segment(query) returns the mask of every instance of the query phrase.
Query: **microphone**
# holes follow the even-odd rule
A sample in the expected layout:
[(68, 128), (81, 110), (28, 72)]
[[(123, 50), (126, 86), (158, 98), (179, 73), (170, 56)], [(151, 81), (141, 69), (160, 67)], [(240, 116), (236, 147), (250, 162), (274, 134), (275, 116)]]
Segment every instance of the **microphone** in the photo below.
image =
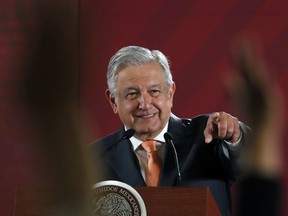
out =
[(133, 129), (129, 129), (125, 131), (124, 132), (124, 133), (122, 137), (116, 142), (114, 143), (110, 143), (109, 145), (105, 145), (105, 147), (103, 148), (101, 148), (97, 150), (98, 152), (97, 156), (94, 157), (97, 158), (98, 158), (114, 146), (118, 144), (124, 140), (131, 138), (135, 133), (136, 131)]
[(164, 135), (164, 137), (165, 141), (171, 145), (174, 153), (175, 162), (178, 174), (178, 177), (181, 182), (181, 175), (179, 163), (177, 152), (174, 144), (173, 141), (172, 135), (168, 132), (167, 131)]
[(116, 144), (126, 139), (128, 139), (132, 137), (135, 133), (136, 131), (133, 129), (129, 129), (125, 131), (124, 134)]

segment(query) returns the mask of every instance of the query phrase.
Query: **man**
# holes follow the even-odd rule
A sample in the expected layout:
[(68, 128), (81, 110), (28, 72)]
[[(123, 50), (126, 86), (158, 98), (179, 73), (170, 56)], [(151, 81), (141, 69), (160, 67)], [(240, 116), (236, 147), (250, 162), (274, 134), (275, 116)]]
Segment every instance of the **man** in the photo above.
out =
[[(115, 114), (118, 114), (124, 126), (118, 131), (103, 138), (91, 145), (91, 149), (96, 164), (101, 164), (103, 173), (97, 177), (96, 181), (109, 180), (116, 180), (124, 182), (132, 186), (145, 186), (147, 182), (146, 173), (148, 158), (147, 154), (141, 143), (148, 140), (157, 140), (156, 146), (158, 155), (161, 161), (159, 181), (153, 186), (175, 186), (184, 185), (188, 186), (199, 185), (209, 186), (213, 193), (220, 209), (224, 215), (229, 215), (230, 209), (230, 195), (229, 188), (237, 173), (237, 160), (244, 141), (247, 128), (236, 118), (224, 112), (217, 112), (210, 115), (201, 115), (191, 119), (178, 118), (171, 113), (176, 86), (172, 78), (167, 58), (159, 51), (151, 51), (145, 48), (134, 46), (129, 46), (121, 49), (112, 57), (109, 63), (107, 77), (108, 88), (106, 92), (106, 96)], [(127, 140), (125, 132), (129, 129), (134, 129), (136, 134)], [(163, 135), (168, 131), (171, 136)], [(173, 144), (176, 151), (173, 151)]]

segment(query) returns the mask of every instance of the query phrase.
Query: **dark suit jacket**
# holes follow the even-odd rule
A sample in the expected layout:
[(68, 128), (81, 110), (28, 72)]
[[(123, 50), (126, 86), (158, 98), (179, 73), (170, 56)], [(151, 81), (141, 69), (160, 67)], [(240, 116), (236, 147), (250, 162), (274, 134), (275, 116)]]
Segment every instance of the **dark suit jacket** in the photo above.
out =
[[(167, 143), (165, 146), (165, 150), (162, 171), (160, 178), (160, 186), (209, 186), (218, 204), (225, 206), (219, 206), (221, 211), (230, 211), (230, 183), (234, 180), (237, 173), (237, 159), (239, 152), (231, 152), (229, 160), (223, 153), (222, 145), (226, 145), (225, 141), (216, 139), (209, 144), (205, 144), (203, 132), (206, 126), (208, 115), (204, 115), (198, 116), (192, 119), (180, 119), (172, 114), (169, 120), (168, 131), (172, 134), (175, 147), (177, 151), (182, 178), (179, 182), (176, 168), (173, 150)], [(101, 167), (101, 173), (96, 177), (95, 182), (106, 180), (116, 180), (127, 183), (132, 186), (145, 186), (139, 167), (138, 159), (134, 153), (132, 146), (129, 140), (125, 140), (118, 142), (124, 134), (123, 126), (120, 130), (101, 139), (91, 145), (89, 151), (92, 152), (93, 162), (95, 166)], [(245, 139), (246, 129), (245, 124), (241, 124), (242, 134), (242, 143)], [(221, 194), (220, 198), (215, 197)], [(230, 215), (225, 213), (222, 215)]]

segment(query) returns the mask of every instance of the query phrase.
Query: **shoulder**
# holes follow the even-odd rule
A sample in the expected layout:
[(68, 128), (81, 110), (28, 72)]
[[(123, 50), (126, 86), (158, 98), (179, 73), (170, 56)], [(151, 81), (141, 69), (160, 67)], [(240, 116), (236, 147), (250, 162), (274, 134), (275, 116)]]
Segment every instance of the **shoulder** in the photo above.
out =
[(118, 140), (120, 140), (124, 133), (124, 129), (123, 128), (119, 129), (119, 130), (105, 136), (101, 138), (96, 140), (88, 145), (88, 150), (94, 152), (99, 152), (96, 154), (100, 154), (104, 152), (111, 147), (116, 144)]
[(196, 116), (191, 118), (182, 118), (178, 117), (173, 114), (170, 117), (169, 122), (168, 131), (176, 137), (184, 137), (192, 135), (193, 136), (203, 135), (203, 132), (206, 126), (209, 115), (204, 115), (206, 114)]
[(177, 115), (171, 114), (169, 122), (172, 125), (181, 125), (185, 127), (198, 126), (202, 125), (206, 125), (207, 121), (209, 117), (209, 114), (203, 114), (196, 116), (195, 116), (191, 118), (182, 118), (175, 116)]

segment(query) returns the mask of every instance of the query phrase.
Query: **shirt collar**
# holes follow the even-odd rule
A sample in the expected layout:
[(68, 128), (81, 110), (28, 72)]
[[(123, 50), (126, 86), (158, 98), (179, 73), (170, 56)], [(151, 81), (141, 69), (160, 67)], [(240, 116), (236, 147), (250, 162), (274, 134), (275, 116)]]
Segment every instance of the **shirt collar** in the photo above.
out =
[[(152, 139), (165, 143), (164, 135), (168, 130), (168, 121), (167, 123), (161, 132), (155, 137)], [(134, 151), (140, 146), (143, 141), (138, 139), (133, 136), (128, 140), (130, 140), (133, 146)], [(125, 125), (125, 130), (127, 129)]]

